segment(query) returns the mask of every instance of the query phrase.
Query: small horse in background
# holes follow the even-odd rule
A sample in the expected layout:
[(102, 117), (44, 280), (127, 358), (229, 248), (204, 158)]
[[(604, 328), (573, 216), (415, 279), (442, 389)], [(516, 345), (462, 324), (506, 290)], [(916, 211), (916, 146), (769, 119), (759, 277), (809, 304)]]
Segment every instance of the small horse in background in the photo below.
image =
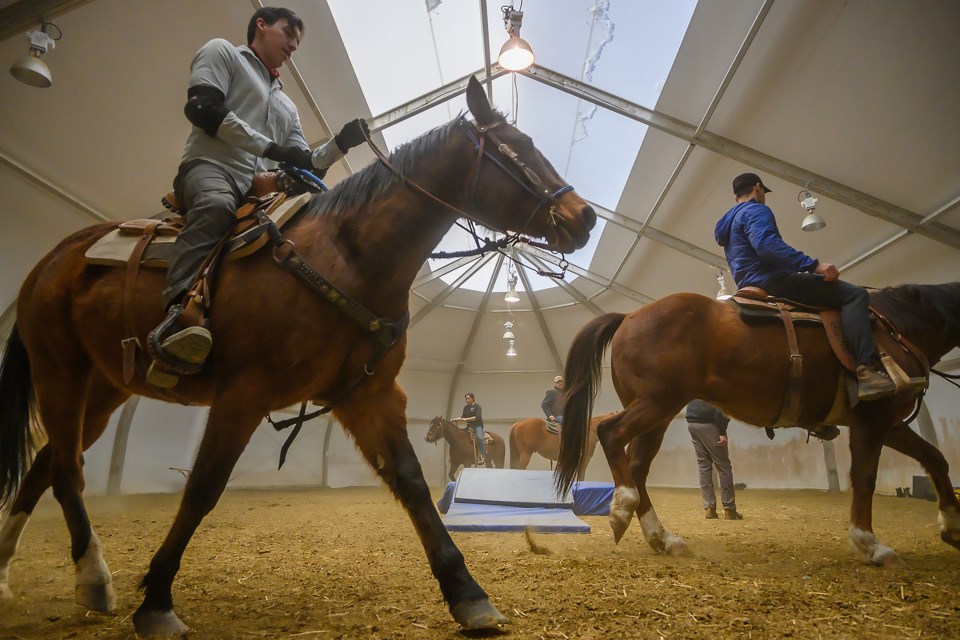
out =
[[(599, 386), (603, 353), (610, 344), (611, 378), (624, 411), (599, 423), (597, 431), (616, 485), (611, 506), (610, 523), (618, 543), (635, 511), (646, 540), (654, 550), (680, 556), (690, 553), (684, 540), (662, 527), (646, 490), (648, 471), (672, 419), (691, 400), (700, 398), (716, 406), (729, 416), (758, 427), (772, 427), (778, 420), (789, 384), (790, 352), (782, 323), (746, 324), (733, 305), (691, 293), (671, 294), (630, 314), (612, 313), (594, 319), (580, 330), (569, 349), (564, 376), (566, 387), (561, 450), (556, 472), (557, 490), (569, 489), (587, 453), (587, 422)], [(849, 532), (852, 545), (865, 562), (883, 566), (903, 566), (895, 551), (879, 542), (872, 529), (872, 502), (881, 450), (886, 445), (920, 462), (931, 478), (938, 495), (940, 539), (960, 550), (960, 502), (954, 493), (943, 454), (904, 423), (918, 400), (914, 391), (851, 406), (844, 394), (847, 373), (831, 350), (823, 326), (796, 325), (795, 332), (803, 359), (800, 426), (845, 425), (850, 427), (852, 505)], [(878, 335), (878, 349), (903, 354), (901, 365), (909, 376), (924, 375), (947, 353), (960, 344), (960, 282), (935, 285), (906, 285), (870, 291), (870, 305), (897, 328)], [(894, 342), (898, 334), (907, 340)]]
[[(425, 436), (425, 442), (436, 444), (442, 436), (448, 443), (450, 448), (449, 453), (449, 477), (451, 481), (456, 481), (456, 473), (460, 467), (475, 467), (476, 456), (473, 432), (459, 427), (450, 421), (438, 416), (433, 419)], [(487, 454), (484, 463), (487, 468), (504, 468), (505, 456), (505, 443), (502, 437), (493, 432), (485, 431), (491, 438), (486, 445)]]
[[(554, 461), (559, 460), (561, 439), (559, 435), (548, 430), (546, 420), (539, 418), (527, 418), (517, 422), (512, 426), (509, 434), (510, 448), (510, 469), (526, 469), (533, 454), (537, 453), (550, 461), (552, 470)], [(596, 428), (600, 421), (614, 415), (611, 413), (598, 416), (591, 420), (589, 438), (584, 458), (580, 467), (577, 472), (577, 480), (583, 480), (587, 466), (591, 459), (598, 442)]]

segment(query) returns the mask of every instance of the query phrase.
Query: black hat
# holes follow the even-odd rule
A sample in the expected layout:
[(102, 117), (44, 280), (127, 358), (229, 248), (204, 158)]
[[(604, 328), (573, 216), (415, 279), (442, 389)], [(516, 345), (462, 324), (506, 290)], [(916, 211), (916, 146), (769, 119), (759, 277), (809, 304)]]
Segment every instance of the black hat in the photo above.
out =
[(759, 183), (766, 193), (773, 191), (766, 187), (758, 175), (753, 173), (746, 173), (738, 175), (732, 182), (733, 190), (735, 196), (740, 193), (749, 189)]

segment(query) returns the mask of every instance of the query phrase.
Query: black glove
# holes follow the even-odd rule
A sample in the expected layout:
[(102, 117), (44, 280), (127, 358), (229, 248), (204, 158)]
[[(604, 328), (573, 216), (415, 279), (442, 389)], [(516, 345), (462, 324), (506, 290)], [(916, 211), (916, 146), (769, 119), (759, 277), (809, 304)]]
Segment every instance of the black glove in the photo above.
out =
[(341, 151), (345, 154), (349, 149), (364, 143), (369, 135), (369, 127), (364, 119), (360, 118), (351, 121), (344, 125), (340, 132), (334, 138), (334, 140)]
[(309, 150), (290, 145), (279, 145), (275, 143), (270, 143), (264, 152), (263, 156), (268, 159), (275, 161), (279, 163), (284, 163), (298, 168), (310, 170), (313, 169), (311, 154)]

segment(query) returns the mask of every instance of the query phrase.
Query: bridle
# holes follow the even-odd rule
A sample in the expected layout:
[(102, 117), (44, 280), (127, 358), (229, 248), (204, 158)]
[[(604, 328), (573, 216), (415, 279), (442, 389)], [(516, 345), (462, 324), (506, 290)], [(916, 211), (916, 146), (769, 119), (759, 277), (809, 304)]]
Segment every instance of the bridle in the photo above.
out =
[[(550, 224), (556, 227), (558, 215), (557, 208), (560, 196), (574, 189), (572, 185), (567, 184), (553, 191), (547, 187), (538, 174), (521, 160), (518, 155), (508, 144), (504, 143), (493, 133), (494, 129), (504, 124), (503, 120), (487, 125), (480, 125), (461, 116), (457, 123), (464, 131), (473, 144), (477, 154), (470, 190), (466, 200), (468, 205), (474, 201), (480, 173), (485, 158), (490, 161), (535, 198), (537, 203), (518, 232), (501, 231), (507, 236), (503, 246), (520, 242), (544, 249), (550, 249), (546, 244), (521, 236), (543, 206), (550, 204)], [(425, 196), (473, 223), (489, 226), (488, 223), (432, 194), (398, 170), (375, 144), (370, 137), (365, 134), (368, 144), (378, 159), (408, 187)], [(520, 177), (487, 148), (486, 142), (488, 138), (498, 152), (520, 171)], [(466, 229), (479, 243), (479, 238), (474, 230)]]

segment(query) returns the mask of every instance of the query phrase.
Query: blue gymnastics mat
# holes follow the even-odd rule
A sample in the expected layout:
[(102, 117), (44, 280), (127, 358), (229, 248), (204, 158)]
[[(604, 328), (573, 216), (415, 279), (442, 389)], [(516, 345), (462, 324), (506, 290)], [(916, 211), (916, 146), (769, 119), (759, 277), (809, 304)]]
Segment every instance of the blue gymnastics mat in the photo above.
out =
[(466, 468), (462, 470), (452, 490), (452, 498), (443, 520), (447, 530), (465, 532), (515, 532), (527, 529), (545, 533), (589, 533), (590, 527), (573, 513), (573, 502), (571, 494), (557, 498), (554, 488), (552, 471), (541, 471)]
[[(612, 482), (584, 481), (574, 483), (572, 492), (573, 498), (573, 514), (578, 515), (609, 515), (609, 509), (614, 487)], [(447, 513), (453, 501), (455, 482), (450, 482), (446, 485), (443, 495), (437, 502), (438, 511), (443, 514)]]

